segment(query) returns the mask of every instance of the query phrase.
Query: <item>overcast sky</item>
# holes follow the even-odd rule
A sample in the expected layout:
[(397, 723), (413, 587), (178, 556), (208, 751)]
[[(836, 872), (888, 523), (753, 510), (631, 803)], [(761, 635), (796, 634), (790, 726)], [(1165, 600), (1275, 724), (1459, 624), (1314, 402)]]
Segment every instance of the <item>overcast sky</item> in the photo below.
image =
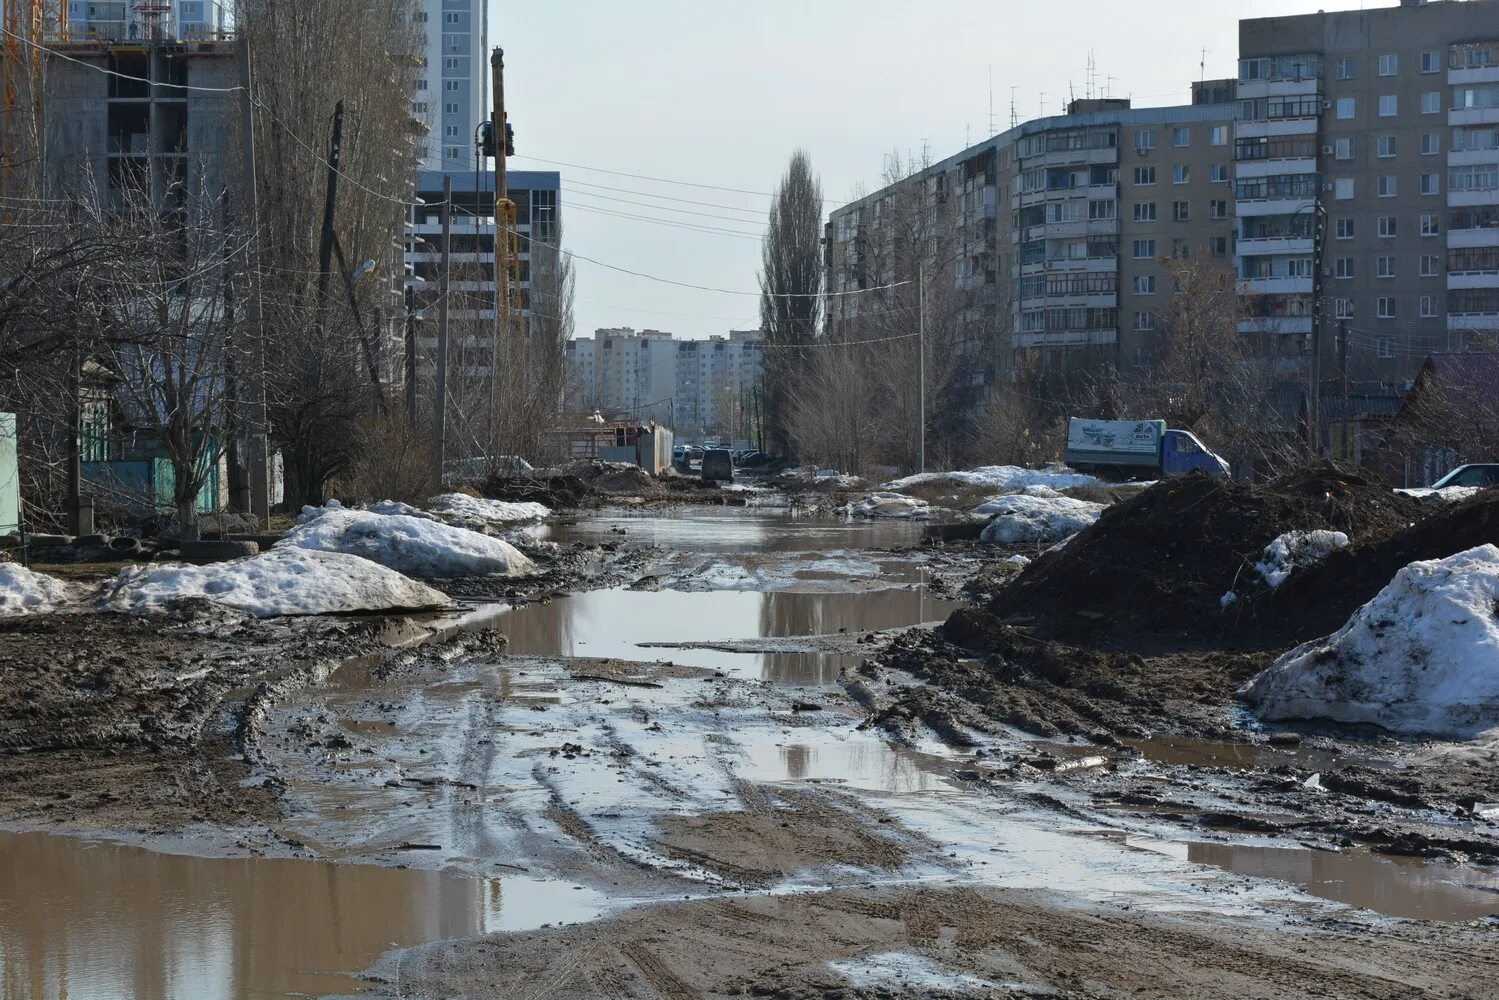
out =
[[(914, 0), (550, 0), (530, 4), (490, 2), (490, 42), (505, 48), (507, 98), (518, 150), (512, 168), (560, 170), (566, 247), (578, 256), (680, 282), (753, 293), (769, 193), (795, 147), (807, 149), (831, 207), (878, 186), (884, 160), (893, 151), (942, 159), (989, 132), (991, 64), (994, 118), (998, 131), (1009, 126), (1012, 90), (1020, 120), (1060, 110), (1070, 89), (1083, 96), (1092, 52), (1097, 92), (1133, 97), (1137, 106), (1187, 103), (1206, 48), (1206, 77), (1227, 77), (1236, 72), (1237, 18), (1396, 5), (1394, 0), (1056, 0), (1032, 3), (941, 4)], [(758, 325), (758, 298), (670, 286), (577, 260), (577, 334), (614, 326), (663, 329), (689, 339)], [(748, 193), (640, 179), (621, 173), (740, 190)]]

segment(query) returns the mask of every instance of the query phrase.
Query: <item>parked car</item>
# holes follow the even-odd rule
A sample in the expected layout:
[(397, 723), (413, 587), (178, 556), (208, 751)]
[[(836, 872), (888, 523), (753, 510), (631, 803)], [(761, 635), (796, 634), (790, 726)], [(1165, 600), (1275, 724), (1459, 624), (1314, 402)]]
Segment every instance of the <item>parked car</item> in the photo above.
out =
[(1450, 487), (1482, 487), (1499, 486), (1499, 464), (1465, 464), (1454, 469), (1435, 482), (1431, 488), (1438, 490)]
[(773, 456), (767, 453), (759, 451), (750, 451), (741, 457), (738, 464), (743, 468), (758, 468), (766, 465), (774, 460)]
[(713, 481), (732, 482), (734, 478), (734, 463), (730, 452), (726, 449), (709, 449), (704, 453), (701, 472), (701, 478), (706, 481)]

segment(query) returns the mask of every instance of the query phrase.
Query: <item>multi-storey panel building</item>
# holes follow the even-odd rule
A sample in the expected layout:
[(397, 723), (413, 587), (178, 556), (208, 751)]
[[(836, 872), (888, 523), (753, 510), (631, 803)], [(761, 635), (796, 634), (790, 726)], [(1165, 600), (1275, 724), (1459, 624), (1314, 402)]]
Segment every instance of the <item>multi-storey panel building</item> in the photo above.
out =
[(957, 242), (965, 258), (955, 280), (971, 296), (962, 315), (980, 333), (972, 342), (995, 351), (996, 357), (974, 357), (974, 369), (1002, 375), (1024, 360), (1058, 365), (1081, 360), (1128, 364), (1143, 355), (1170, 289), (1166, 277), (1169, 257), (1198, 251), (1232, 263), (1231, 176), (1233, 105), (1212, 100), (1232, 94), (1232, 81), (1214, 81), (1194, 89), (1196, 104), (1135, 110), (1127, 100), (1103, 99), (1074, 101), (1067, 115), (1030, 121), (919, 172), (907, 180), (833, 212), (827, 229), (826, 259), (828, 290), (840, 293), (829, 301), (830, 329), (856, 321), (864, 307), (857, 292), (902, 278), (874, 258), (893, 201), (914, 196), (935, 205), (957, 198)]
[(75, 37), (118, 42), (147, 39), (200, 40), (222, 38), (234, 30), (234, 0), (158, 0), (152, 3), (143, 3), (138, 0), (68, 0), (69, 33)]
[(487, 5), (481, 0), (422, 0), (416, 18), (425, 32), (426, 46), (413, 97), (412, 116), (428, 126), (427, 155), (422, 165), (423, 170), (441, 172), (474, 171), (475, 134), (480, 123), (488, 119), (490, 78)]
[(1399, 7), (1249, 20), (1240, 23), (1239, 113), (1235, 136), (1236, 211), (1240, 220), (1237, 254), (1243, 291), (1262, 318), (1258, 328), (1293, 338), (1294, 353), (1306, 354), (1312, 329), (1316, 217), (1325, 212), (1326, 226), (1321, 250), (1323, 355), (1347, 346), (1358, 374), (1399, 382), (1411, 377), (1429, 351), (1463, 348), (1478, 333), (1499, 331), (1499, 1), (1429, 3), (1404, 0)]

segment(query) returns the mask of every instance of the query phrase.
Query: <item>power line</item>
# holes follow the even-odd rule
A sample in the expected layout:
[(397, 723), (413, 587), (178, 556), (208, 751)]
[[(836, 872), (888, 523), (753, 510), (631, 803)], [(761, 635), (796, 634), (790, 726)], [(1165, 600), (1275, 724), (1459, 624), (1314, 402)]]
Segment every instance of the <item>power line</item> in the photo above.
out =
[(109, 76), (140, 83), (183, 91), (192, 91), (223, 94), (244, 91), (243, 85), (222, 88), (180, 84), (165, 83), (127, 74), (75, 58), (55, 49), (38, 43), (24, 36), (0, 27), (0, 32), (25, 43), (38, 50), (61, 59)]
[(593, 198), (661, 211), (666, 211), (748, 225), (755, 223), (751, 220), (669, 207), (614, 197), (589, 191), (571, 191), (574, 196)]
[(765, 210), (761, 208), (744, 208), (725, 204), (696, 201), (682, 198), (674, 194), (657, 194), (636, 190), (597, 184), (569, 177), (567, 183), (571, 185), (580, 185), (584, 187), (629, 194), (660, 200), (664, 200), (703, 207), (719, 208), (754, 215), (761, 218), (765, 217)]
[(734, 231), (682, 221), (658, 219), (626, 213), (611, 209), (574, 202), (569, 205), (570, 210), (589, 212), (609, 217), (642, 222), (700, 233), (705, 235), (722, 236), (758, 242), (763, 238), (759, 235)]
[(517, 158), (526, 159), (554, 165), (656, 182), (763, 197), (775, 197), (771, 193), (731, 187), (662, 178), (559, 161), (552, 160), (527, 154), (517, 154)]

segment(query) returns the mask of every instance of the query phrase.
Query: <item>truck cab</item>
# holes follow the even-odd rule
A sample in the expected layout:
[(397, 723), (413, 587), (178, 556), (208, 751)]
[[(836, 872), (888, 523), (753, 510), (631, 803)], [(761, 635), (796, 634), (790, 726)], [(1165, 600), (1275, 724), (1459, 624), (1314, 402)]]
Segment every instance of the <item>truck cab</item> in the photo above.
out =
[(1183, 476), (1195, 471), (1201, 471), (1211, 476), (1229, 475), (1228, 463), (1212, 452), (1190, 431), (1170, 429), (1163, 435), (1161, 447), (1161, 473), (1165, 476)]

